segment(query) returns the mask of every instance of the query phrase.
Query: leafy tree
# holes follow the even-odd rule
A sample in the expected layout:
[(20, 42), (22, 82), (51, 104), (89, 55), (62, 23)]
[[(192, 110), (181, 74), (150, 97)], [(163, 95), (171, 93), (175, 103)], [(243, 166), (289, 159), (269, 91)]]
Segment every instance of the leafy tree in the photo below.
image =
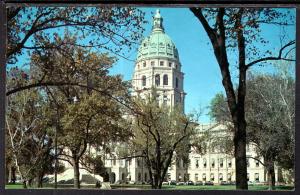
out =
[[(294, 168), (294, 155), (295, 139), (294, 134), (295, 128), (294, 123), (295, 101), (294, 97), (295, 91), (295, 82), (293, 77), (289, 74), (281, 74), (283, 72), (272, 75), (255, 75), (251, 74), (250, 78), (247, 80), (248, 90), (246, 98), (246, 104), (245, 111), (247, 124), (247, 142), (255, 145), (257, 157), (251, 157), (260, 162), (266, 169), (268, 174), (269, 188), (274, 190), (275, 182), (275, 172), (274, 168), (275, 162), (281, 167), (287, 170), (290, 170)], [(216, 120), (228, 124), (232, 123), (228, 107), (226, 103), (226, 99), (223, 95), (218, 94), (211, 103), (212, 105), (211, 116)], [(260, 157), (265, 161), (261, 162)]]
[[(141, 37), (143, 30), (141, 26), (145, 22), (143, 19), (144, 13), (135, 8), (129, 7), (112, 7), (108, 6), (94, 7), (47, 7), (9, 6), (7, 10), (8, 36), (7, 54), (8, 62), (13, 64), (17, 61), (17, 57), (26, 51), (37, 50), (43, 50), (47, 48), (51, 48), (61, 50), (61, 46), (68, 45), (74, 46), (74, 43), (64, 42), (58, 44), (54, 43), (55, 39), (60, 37), (59, 31), (67, 28), (76, 34), (80, 35), (81, 42), (77, 42), (75, 45), (90, 48), (105, 49), (114, 53), (124, 54), (120, 51), (130, 49)], [(111, 47), (113, 45), (118, 47)]]
[(59, 136), (59, 142), (65, 149), (61, 156), (66, 157), (64, 159), (71, 163), (74, 169), (74, 188), (80, 188), (79, 181), (79, 169), (80, 163), (84, 164), (85, 159), (84, 158), (87, 153), (87, 146), (100, 146), (109, 141), (117, 141), (126, 139), (126, 131), (121, 127), (119, 122), (122, 118), (119, 107), (110, 99), (101, 97), (95, 93), (88, 96), (80, 96), (80, 102), (76, 104), (70, 104), (68, 105), (61, 121), (62, 126), (62, 130)]
[(258, 76), (249, 79), (248, 84), (248, 95), (246, 99), (246, 110), (247, 108), (246, 117), (248, 123), (247, 132), (247, 137), (251, 143), (256, 145), (257, 154), (263, 157), (264, 161), (263, 164), (266, 168), (268, 175), (269, 189), (275, 189), (275, 169), (274, 171), (275, 161), (280, 166), (289, 169), (293, 169), (294, 165), (294, 155), (295, 139), (294, 135), (295, 131), (294, 121), (295, 111), (294, 109), (295, 105), (294, 93), (295, 95), (295, 82), (293, 78), (283, 78), (277, 75), (264, 75)]
[(131, 157), (140, 157), (144, 158), (150, 177), (152, 189), (161, 189), (164, 180), (169, 167), (172, 163), (174, 157), (178, 158), (179, 155), (183, 159), (190, 149), (189, 140), (195, 133), (195, 124), (190, 117), (183, 114), (182, 110), (178, 107), (171, 109), (166, 106), (159, 106), (154, 94), (153, 96), (149, 96), (144, 100), (138, 97), (135, 98), (135, 111), (132, 113), (133, 117), (131, 118), (133, 135), (128, 144), (130, 148)]
[[(34, 178), (37, 178), (38, 187), (42, 187), (42, 180), (44, 176), (51, 168), (53, 160), (51, 132), (49, 135), (49, 133), (51, 126), (47, 117), (47, 113), (44, 108), (47, 107), (47, 103), (41, 94), (36, 90), (29, 91), (25, 91), (9, 96), (8, 100), (6, 124), (6, 135), (8, 150), (10, 151), (10, 155), (6, 156), (6, 159), (11, 159), (13, 165), (24, 182), (24, 187), (26, 187), (26, 181), (31, 185)], [(15, 83), (22, 82), (27, 82), (28, 78), (23, 76), (24, 72), (25, 71), (14, 68), (8, 72), (8, 86)]]
[[(80, 188), (79, 179), (79, 168), (80, 164), (85, 164), (86, 151), (88, 146), (101, 146), (102, 144), (111, 140), (126, 139), (127, 131), (121, 126), (122, 119), (121, 115), (123, 107), (129, 96), (128, 88), (128, 84), (122, 81), (121, 75), (112, 76), (108, 75), (108, 71), (116, 59), (110, 57), (106, 54), (100, 54), (78, 47), (65, 48), (66, 53), (62, 53), (55, 50), (50, 49), (42, 53), (36, 52), (32, 57), (31, 66), (33, 75), (29, 78), (33, 80), (41, 78), (48, 81), (55, 81), (63, 83), (67, 83), (67, 85), (55, 86), (45, 86), (41, 87), (41, 93), (45, 94), (48, 100), (53, 102), (52, 106), (56, 111), (51, 114), (57, 115), (54, 118), (56, 124), (59, 150), (58, 154), (60, 159), (68, 161), (74, 167), (74, 187)], [(65, 39), (73, 39), (67, 33)]]
[[(247, 124), (245, 118), (245, 106), (246, 88), (247, 70), (252, 67), (269, 61), (280, 60), (284, 60), (293, 61), (293, 58), (287, 58), (287, 54), (292, 52), (294, 48), (295, 40), (286, 41), (282, 38), (282, 45), (277, 54), (273, 54), (268, 50), (260, 49), (257, 45), (267, 45), (268, 43), (265, 38), (261, 36), (261, 32), (262, 24), (287, 25), (294, 24), (289, 22), (295, 21), (289, 11), (283, 12), (277, 9), (265, 8), (200, 8), (194, 7), (189, 9), (202, 25), (209, 38), (222, 75), (222, 83), (224, 87), (229, 110), (234, 130), (234, 138), (236, 173), (236, 189), (248, 189), (247, 180), (246, 144), (246, 128)], [(234, 89), (231, 66), (236, 65), (238, 74), (237, 90)], [(227, 54), (231, 52), (238, 53), (237, 62), (231, 62)]]
[[(127, 51), (131, 49), (136, 42), (141, 38), (144, 29), (140, 26), (145, 23), (144, 18), (144, 13), (135, 8), (127, 7), (108, 7), (104, 6), (100, 7), (22, 7), (12, 6), (7, 8), (8, 36), (7, 53), (6, 55), (8, 64), (16, 64), (18, 57), (28, 51), (30, 56), (35, 56), (39, 54), (45, 54), (50, 50), (55, 51), (69, 57), (72, 61), (72, 55), (67, 52), (65, 48), (71, 48), (78, 47), (95, 50), (102, 53), (106, 51), (118, 56), (124, 56)], [(37, 87), (52, 86), (57, 86), (68, 85), (69, 83), (62, 82), (54, 80), (47, 80), (42, 76), (34, 79), (31, 83), (13, 86), (7, 90), (7, 96), (18, 91)], [(49, 62), (41, 64), (40, 69), (53, 70), (57, 61), (51, 60), (44, 55), (45, 59)], [(66, 33), (74, 39), (64, 39)], [(52, 77), (50, 70), (46, 76)]]

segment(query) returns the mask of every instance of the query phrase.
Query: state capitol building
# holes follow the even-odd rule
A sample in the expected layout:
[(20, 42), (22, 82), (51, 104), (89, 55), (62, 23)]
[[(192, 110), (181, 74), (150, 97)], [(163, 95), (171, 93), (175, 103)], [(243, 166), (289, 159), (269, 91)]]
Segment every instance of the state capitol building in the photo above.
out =
[[(165, 32), (163, 24), (163, 19), (158, 9), (153, 19), (152, 30), (150, 35), (144, 38), (138, 50), (132, 81), (133, 95), (145, 96), (150, 93), (151, 88), (155, 86), (157, 93), (157, 101), (161, 104), (166, 104), (172, 108), (178, 103), (184, 108), (185, 99), (184, 84), (184, 75), (177, 48), (172, 40)], [(176, 180), (177, 182), (184, 181), (201, 181), (203, 182), (210, 181), (217, 184), (223, 181), (230, 182), (235, 182), (235, 161), (233, 155), (225, 154), (222, 148), (212, 148), (203, 155), (199, 154), (192, 150), (189, 156), (189, 164), (184, 164), (182, 160), (173, 163), (169, 170), (165, 181)], [(110, 182), (113, 183), (120, 180), (130, 182), (141, 183), (149, 181), (149, 177), (147, 168), (142, 158), (137, 158), (128, 160), (111, 160), (104, 162), (110, 173)], [(248, 158), (248, 178), (250, 182), (267, 182), (266, 172), (262, 164), (253, 159)], [(198, 129), (199, 133), (209, 131), (217, 137), (224, 136), (230, 136), (224, 125), (218, 124), (208, 124), (204, 125), (199, 125)], [(247, 157), (256, 156), (253, 146), (249, 145), (247, 148)], [(278, 179), (278, 170), (276, 170), (276, 182)]]
[[(167, 35), (163, 25), (163, 19), (158, 9), (153, 19), (151, 35), (144, 38), (139, 47), (132, 79), (133, 95), (145, 96), (150, 93), (151, 88), (155, 87), (157, 91), (157, 101), (161, 104), (165, 104), (173, 108), (178, 103), (184, 108), (186, 94), (184, 91), (184, 74), (182, 71), (183, 64), (181, 64), (178, 51), (172, 39)], [(165, 181), (174, 180), (178, 182), (183, 181), (191, 181), (195, 182), (200, 181), (205, 182), (209, 181), (216, 184), (223, 182), (235, 182), (235, 160), (233, 156), (225, 153), (221, 147), (210, 147), (205, 154), (200, 154), (192, 150), (188, 155), (189, 159), (189, 163), (185, 163), (181, 160), (172, 163), (166, 176)], [(147, 168), (142, 158), (122, 159), (118, 159), (116, 155), (110, 155), (110, 157), (106, 157), (105, 164), (109, 177), (110, 184), (119, 181), (133, 183), (147, 183), (149, 176)], [(248, 166), (247, 169), (249, 182), (254, 182), (258, 183), (267, 181), (267, 176), (264, 166), (256, 160), (250, 157), (256, 157), (255, 148), (250, 143), (247, 147)], [(209, 131), (214, 137), (231, 136), (224, 125), (215, 123), (213, 124), (200, 124), (197, 128), (199, 134)], [(276, 182), (281, 176), (277, 167), (275, 170)], [(81, 169), (81, 180), (87, 173), (85, 170)], [(96, 176), (97, 179), (102, 180), (101, 176)], [(211, 143), (207, 141), (208, 147)], [(70, 173), (72, 175), (72, 167)]]

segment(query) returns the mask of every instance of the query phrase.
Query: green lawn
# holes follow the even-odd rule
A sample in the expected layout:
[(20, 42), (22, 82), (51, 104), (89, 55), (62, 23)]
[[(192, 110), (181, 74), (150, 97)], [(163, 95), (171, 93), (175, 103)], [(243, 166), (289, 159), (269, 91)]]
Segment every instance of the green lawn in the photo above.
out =
[[(180, 186), (170, 185), (172, 186), (167, 185), (163, 185), (162, 189), (169, 190), (235, 190), (235, 186), (233, 185), (223, 185), (203, 186), (186, 186), (184, 185)], [(123, 189), (125, 190), (130, 188), (139, 189), (151, 189), (150, 185), (139, 185), (126, 184), (122, 185), (111, 185), (113, 189)], [(269, 186), (261, 185), (251, 185), (250, 187), (249, 185), (249, 190), (257, 191), (260, 190), (267, 190)], [(6, 189), (21, 189), (23, 188), (22, 184), (10, 184), (5, 186)], [(276, 190), (294, 190), (294, 187), (290, 186), (278, 186), (277, 185)], [(58, 185), (58, 188), (71, 188), (74, 186), (70, 185)], [(83, 189), (95, 189), (94, 185), (89, 185), (87, 186), (82, 186)], [(44, 189), (53, 189), (53, 185), (44, 185)]]
[(23, 188), (22, 184), (9, 184), (5, 186), (5, 189), (23, 189)]
[[(181, 185), (183, 186), (163, 186), (163, 189), (172, 190), (235, 190), (235, 186), (233, 185), (222, 185), (204, 186), (187, 186)], [(268, 190), (268, 186), (260, 185), (252, 185), (254, 186), (249, 186), (249, 190), (257, 191), (260, 190)], [(290, 186), (278, 186), (277, 185), (276, 190), (293, 190), (294, 188)]]

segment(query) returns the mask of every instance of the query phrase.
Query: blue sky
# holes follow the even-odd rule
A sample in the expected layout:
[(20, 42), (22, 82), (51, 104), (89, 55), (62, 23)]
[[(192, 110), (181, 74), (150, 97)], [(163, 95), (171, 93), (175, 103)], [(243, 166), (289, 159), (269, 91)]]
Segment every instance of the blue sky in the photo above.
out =
[[(187, 8), (159, 8), (164, 21), (165, 32), (169, 35), (177, 47), (182, 65), (182, 70), (185, 74), (184, 81), (184, 89), (187, 94), (186, 96), (185, 109), (186, 113), (192, 112), (194, 109), (198, 110), (200, 106), (202, 109), (202, 115), (200, 118), (200, 122), (205, 123), (211, 122), (209, 116), (207, 115), (209, 103), (216, 93), (224, 91), (221, 81), (221, 74), (210, 43), (206, 33), (199, 22)], [(262, 32), (266, 39), (270, 41), (269, 49), (274, 50), (280, 46), (279, 36), (282, 31), (279, 26), (269, 25), (262, 26)], [(132, 76), (134, 67), (134, 62), (123, 59), (120, 59), (110, 72), (113, 74), (123, 74), (125, 80), (130, 80)], [(146, 30), (144, 34), (146, 36), (150, 34), (152, 22), (152, 16), (158, 8), (142, 8), (142, 10), (146, 12), (146, 19), (150, 22), (145, 26)], [(286, 29), (287, 39), (291, 39), (295, 38), (295, 26), (291, 26)], [(255, 71), (260, 72), (271, 72), (272, 68), (268, 66), (255, 68)], [(129, 58), (133, 60), (136, 58), (137, 47), (128, 54)], [(236, 54), (230, 54), (229, 59), (236, 59)]]

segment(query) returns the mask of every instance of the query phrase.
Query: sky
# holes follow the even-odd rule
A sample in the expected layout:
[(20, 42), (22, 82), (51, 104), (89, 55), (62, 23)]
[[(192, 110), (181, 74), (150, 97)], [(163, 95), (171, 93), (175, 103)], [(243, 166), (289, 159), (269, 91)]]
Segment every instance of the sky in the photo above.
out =
[[(146, 14), (146, 18), (149, 22), (145, 26), (146, 32), (145, 30), (144, 36), (150, 35), (152, 23), (152, 17), (156, 10), (160, 9), (161, 16), (163, 17), (163, 24), (165, 29), (165, 33), (169, 35), (175, 44), (178, 50), (184, 76), (184, 91), (187, 93), (185, 101), (185, 112), (189, 113), (200, 109), (202, 113), (200, 119), (200, 123), (208, 123), (212, 121), (208, 115), (210, 101), (219, 92), (225, 92), (222, 83), (221, 74), (208, 37), (202, 26), (195, 16), (186, 8), (162, 8), (152, 7), (150, 8), (141, 8)], [(280, 41), (279, 37), (282, 33), (282, 29), (280, 27), (272, 25), (263, 25), (262, 30), (263, 36), (270, 41), (269, 49), (274, 50), (280, 46)], [(124, 59), (119, 59), (118, 63), (111, 69), (111, 74), (123, 74), (125, 80), (131, 80), (134, 68), (134, 62)], [(291, 26), (286, 28), (287, 39), (295, 39), (295, 26)], [(272, 68), (269, 66), (254, 68), (256, 72), (272, 72)], [(138, 46), (128, 54), (130, 59), (135, 60)], [(229, 60), (236, 58), (237, 54), (233, 53), (229, 55)], [(236, 79), (237, 74), (233, 73), (233, 79)]]
[[(165, 33), (168, 34), (175, 44), (178, 50), (184, 76), (184, 91), (187, 93), (185, 101), (185, 113), (189, 113), (195, 110), (201, 110), (202, 114), (200, 118), (200, 123), (210, 123), (210, 118), (208, 115), (210, 101), (218, 92), (225, 92), (222, 83), (221, 74), (217, 63), (208, 37), (201, 24), (188, 8), (165, 8), (153, 7), (149, 8), (141, 7), (139, 8), (146, 13), (145, 18), (148, 22), (144, 27), (146, 29), (144, 33), (145, 38), (150, 34), (152, 25), (152, 17), (158, 8), (163, 18), (163, 24), (165, 29)], [(295, 39), (295, 26), (286, 27), (285, 32), (279, 26), (269, 25), (264, 25), (262, 28), (262, 34), (270, 43), (267, 48), (277, 52), (280, 45), (280, 35), (284, 32), (287, 40), (291, 40)], [(120, 58), (119, 59), (110, 71), (110, 74), (122, 74), (125, 81), (126, 80), (131, 80), (134, 68), (134, 61), (137, 56), (137, 50), (140, 45), (136, 45), (126, 56), (131, 60)], [(273, 72), (272, 66), (259, 66), (253, 69), (257, 72)], [(25, 54), (19, 57), (18, 62), (20, 66), (29, 61), (29, 56)], [(236, 53), (229, 53), (229, 61), (236, 59), (237, 55)], [(232, 75), (233, 80), (237, 79), (236, 69), (233, 68)], [(293, 9), (292, 14), (295, 14), (295, 9)]]

